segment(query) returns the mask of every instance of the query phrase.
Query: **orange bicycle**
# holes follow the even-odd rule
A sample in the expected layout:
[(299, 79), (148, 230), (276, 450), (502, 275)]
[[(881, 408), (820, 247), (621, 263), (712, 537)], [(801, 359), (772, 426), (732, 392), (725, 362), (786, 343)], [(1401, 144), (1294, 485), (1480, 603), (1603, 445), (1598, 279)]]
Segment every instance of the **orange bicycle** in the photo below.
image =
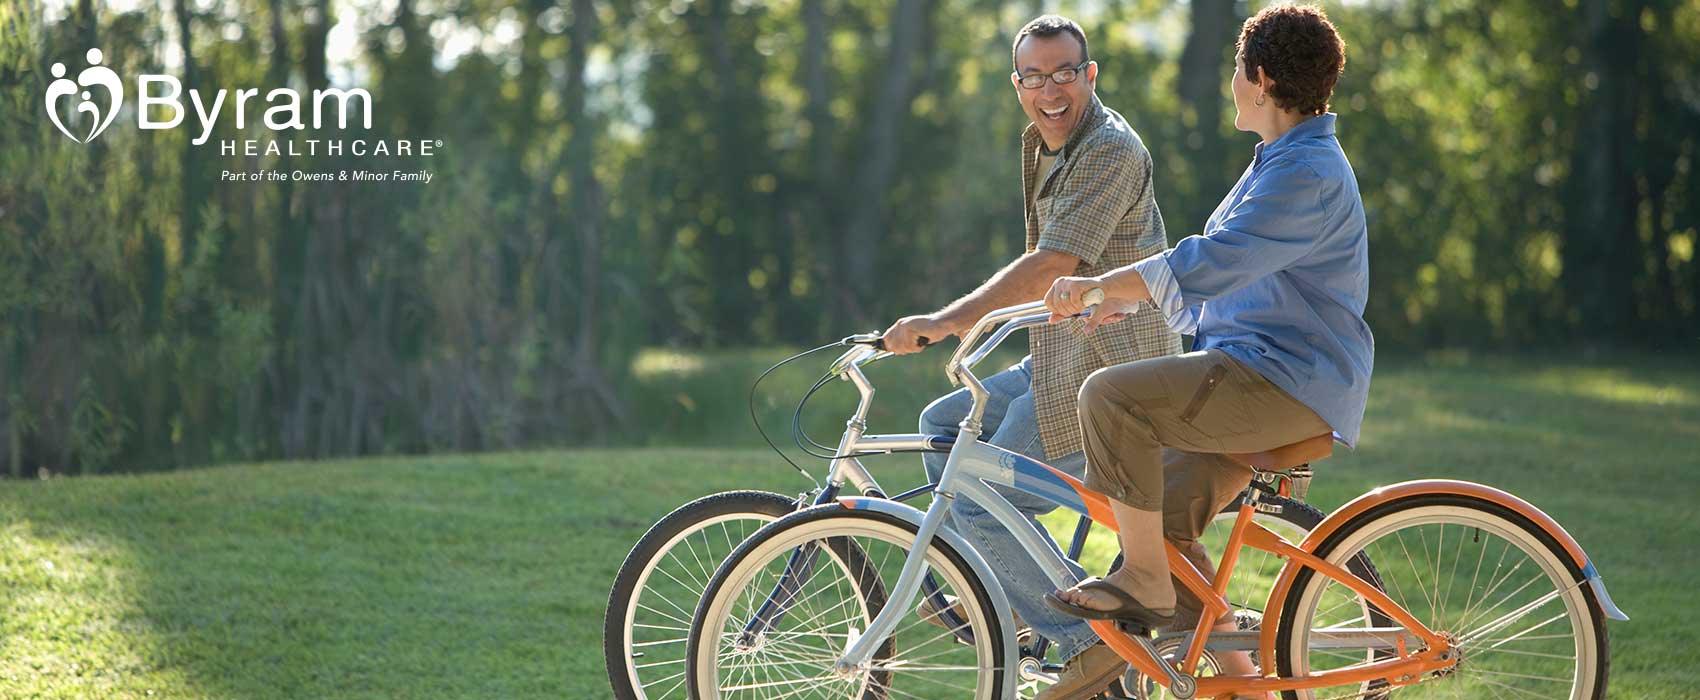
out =
[[(1138, 672), (1130, 691), (1137, 697), (1220, 698), (1276, 691), (1289, 698), (1406, 697), (1604, 698), (1609, 658), (1604, 619), (1624, 620), (1582, 548), (1552, 518), (1516, 496), (1487, 486), (1454, 480), (1415, 480), (1374, 490), (1339, 508), (1296, 544), (1252, 520), (1261, 499), (1333, 451), (1328, 435), (1265, 452), (1234, 456), (1258, 472), (1244, 494), (1217, 574), (1208, 580), (1170, 544), (1170, 570), (1205, 606), (1192, 631), (1163, 637), (1103, 620), (1091, 622), (1098, 634)], [(990, 511), (1047, 571), (1058, 589), (1076, 583), (1051, 542), (990, 487), (995, 484), (1035, 494), (1116, 530), (1106, 497), (1047, 465), (978, 441), (986, 394), (971, 368), (1013, 332), (1048, 320), (1042, 302), (994, 311), (967, 335), (946, 369), (977, 400), (958, 437), (910, 436), (875, 443), (881, 451), (949, 451), (949, 457), (926, 512), (889, 499), (848, 498), (798, 511), (761, 528), (718, 567), (693, 615), (686, 658), (688, 686), (695, 698), (1014, 698), (1019, 674), (1011, 613), (991, 565), (939, 520), (955, 497), (969, 497)], [(1257, 631), (1214, 632), (1212, 622), (1231, 608), (1226, 595), (1242, 551), (1250, 547), (1286, 560), (1272, 584)], [(1225, 676), (1214, 659), (1230, 650), (1251, 651), (1263, 671), (1253, 676)], [(1001, 323), (996, 333), (975, 349), (981, 334)]]

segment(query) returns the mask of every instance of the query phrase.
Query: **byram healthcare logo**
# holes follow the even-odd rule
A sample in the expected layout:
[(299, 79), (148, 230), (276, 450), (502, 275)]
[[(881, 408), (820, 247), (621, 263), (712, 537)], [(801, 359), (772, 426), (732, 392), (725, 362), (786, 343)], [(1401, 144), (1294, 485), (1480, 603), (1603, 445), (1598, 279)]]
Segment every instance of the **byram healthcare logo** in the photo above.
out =
[[(89, 66), (78, 75), (75, 82), (65, 77), (67, 69), (63, 63), (53, 63), (51, 73), (56, 79), (48, 87), (46, 94), (46, 106), (49, 118), (59, 130), (74, 141), (86, 143), (98, 136), (108, 127), (115, 117), (123, 100), (123, 85), (118, 75), (109, 68), (100, 65), (104, 56), (99, 48), (90, 48), (86, 55)], [(81, 101), (75, 111), (79, 113), (89, 112), (92, 116), (91, 128), (86, 137), (80, 139), (69, 130), (61, 120), (58, 105), (61, 97), (80, 94)], [(104, 111), (92, 98), (88, 88), (99, 86), (106, 89), (107, 105)]]
[[(46, 89), (45, 104), (50, 120), (66, 137), (85, 144), (102, 134), (113, 121), (124, 101), (124, 84), (116, 72), (101, 64), (105, 56), (99, 48), (90, 48), (85, 55), (89, 65), (71, 81), (64, 63), (54, 63), (49, 70), (55, 79)], [(272, 131), (303, 130), (309, 128), (302, 112), (310, 112), (311, 129), (320, 129), (328, 101), (333, 101), (337, 128), (347, 129), (351, 108), (355, 110), (358, 122), (366, 129), (372, 128), (372, 97), (365, 89), (315, 89), (306, 105), (300, 92), (289, 88), (275, 88), (266, 93), (262, 124)], [(136, 78), (137, 128), (152, 130), (176, 128), (187, 117), (181, 82), (172, 75), (142, 74)], [(209, 139), (232, 91), (219, 88), (208, 106), (199, 90), (189, 89), (187, 97), (199, 127), (199, 134), (191, 143), (201, 145)], [(68, 96), (80, 97), (73, 114), (89, 114), (92, 118), (87, 135), (78, 137), (62, 118), (60, 102)], [(262, 92), (257, 87), (234, 90), (235, 127), (239, 130), (246, 128), (248, 103)], [(167, 109), (171, 117), (162, 121), (150, 118), (154, 108)], [(104, 108), (90, 90), (97, 87), (106, 89)], [(365, 140), (350, 142), (350, 151), (362, 156)], [(375, 142), (374, 152), (387, 151), (390, 144)], [(234, 151), (234, 139), (220, 145)]]

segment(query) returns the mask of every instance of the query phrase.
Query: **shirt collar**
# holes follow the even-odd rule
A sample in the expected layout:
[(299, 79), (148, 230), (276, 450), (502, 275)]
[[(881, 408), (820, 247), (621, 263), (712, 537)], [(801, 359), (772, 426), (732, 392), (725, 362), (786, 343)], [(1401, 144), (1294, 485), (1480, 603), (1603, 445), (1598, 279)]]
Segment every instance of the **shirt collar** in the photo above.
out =
[(1265, 158), (1271, 157), (1305, 139), (1324, 136), (1331, 136), (1335, 134), (1335, 120), (1338, 114), (1326, 113), (1307, 119), (1295, 126), (1272, 143), (1266, 145), (1261, 143), (1254, 146), (1254, 163), (1261, 164)]

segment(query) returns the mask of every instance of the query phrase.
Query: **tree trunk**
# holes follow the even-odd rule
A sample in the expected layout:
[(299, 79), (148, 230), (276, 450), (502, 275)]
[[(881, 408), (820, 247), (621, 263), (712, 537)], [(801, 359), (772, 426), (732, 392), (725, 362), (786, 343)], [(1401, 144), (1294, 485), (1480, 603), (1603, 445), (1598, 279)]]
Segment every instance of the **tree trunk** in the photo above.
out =
[(1182, 105), (1182, 122), (1186, 129), (1184, 161), (1191, 173), (1188, 205), (1181, 213), (1186, 227), (1179, 234), (1202, 228), (1206, 219), (1214, 209), (1217, 193), (1225, 193), (1231, 181), (1225, 162), (1225, 144), (1220, 127), (1223, 107), (1222, 88), (1224, 77), (1233, 71), (1224, 69), (1224, 40), (1231, 37), (1238, 20), (1234, 0), (1192, 0), (1190, 7), (1191, 28), (1180, 60), (1178, 90)]
[[(823, 0), (803, 0), (801, 11), (804, 34), (803, 52), (800, 58), (801, 80), (806, 96), (804, 115), (809, 127), (808, 151), (811, 170), (804, 218), (807, 237), (789, 237), (787, 244), (792, 248), (791, 261), (796, 262), (800, 258), (799, 251), (832, 250), (836, 245), (835, 226), (840, 208), (835, 195), (844, 188), (838, 177), (841, 170), (837, 161), (833, 140), (837, 128), (830, 110), (831, 88), (828, 52), (830, 32)], [(808, 308), (798, 300), (791, 300), (782, 307), (790, 312), (789, 321), (781, 326), (781, 331), (815, 332), (814, 324), (804, 324), (802, 314)], [(828, 267), (832, 255), (815, 256), (818, 274), (812, 275), (817, 286), (837, 275)], [(790, 285), (788, 276), (780, 281), (782, 290)]]
[(1635, 68), (1645, 41), (1638, 22), (1643, 3), (1638, 0), (1621, 2), (1614, 13), (1612, 0), (1587, 0), (1582, 7), (1584, 38), (1580, 76), (1585, 92), (1571, 166), (1572, 207), (1567, 213), (1567, 228), (1562, 257), (1562, 282), (1577, 312), (1581, 335), (1602, 339), (1625, 337), (1638, 323), (1633, 284), (1637, 277), (1635, 264), (1642, 259), (1636, 227), (1637, 198), (1631, 164), (1637, 106)]
[(903, 119), (909, 112), (913, 95), (914, 67), (925, 13), (929, 11), (929, 5), (921, 0), (898, 0), (890, 24), (892, 33), (886, 58), (879, 72), (879, 89), (869, 113), (868, 126), (854, 188), (854, 204), (844, 240), (848, 279), (847, 294), (841, 301), (846, 315), (865, 322), (869, 320), (865, 305), (870, 302), (880, 283), (876, 267), (884, 234), (886, 211), (885, 203), (897, 165)]
[(624, 408), (599, 364), (603, 274), (602, 228), (605, 217), (601, 187), (594, 173), (594, 123), (585, 110), (585, 91), (586, 56), (596, 37), (595, 9), (592, 0), (573, 0), (571, 37), (568, 52), (564, 92), (564, 118), (570, 133), (566, 151), (572, 207), (570, 219), (577, 241), (577, 321), (570, 369), (571, 383), (582, 411), (578, 414), (588, 421), (592, 437), (600, 441), (615, 424), (624, 423)]
[(308, 8), (307, 15), (303, 64), (308, 90), (322, 90), (328, 86), (328, 59), (326, 51), (328, 31), (334, 23), (329, 0), (312, 0), (313, 4)]
[[(199, 182), (197, 147), (191, 143), (192, 139), (186, 136), (183, 144), (180, 161), (181, 193), (179, 217), (180, 225), (179, 235), (182, 254), (181, 260), (183, 264), (191, 264), (195, 258), (196, 242), (199, 231), (202, 194)], [(187, 0), (174, 0), (173, 5), (183, 63), (183, 94), (199, 87), (199, 78), (193, 52), (192, 17)]]

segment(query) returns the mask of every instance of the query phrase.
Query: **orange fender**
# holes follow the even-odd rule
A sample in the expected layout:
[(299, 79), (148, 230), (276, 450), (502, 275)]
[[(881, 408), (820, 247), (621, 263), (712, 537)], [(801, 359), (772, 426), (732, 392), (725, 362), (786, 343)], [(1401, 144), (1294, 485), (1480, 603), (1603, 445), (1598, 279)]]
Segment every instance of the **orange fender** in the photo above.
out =
[[(1569, 555), (1593, 590), (1605, 616), (1617, 620), (1629, 619), (1612, 602), (1597, 571), (1580, 546), (1557, 521), (1523, 499), (1496, 488), (1467, 481), (1444, 479), (1425, 479), (1405, 482), (1375, 489), (1356, 498), (1327, 516), (1297, 547), (1314, 555), (1317, 547), (1353, 518), (1371, 509), (1397, 500), (1426, 495), (1451, 495), (1468, 497), (1502, 506), (1527, 518), (1557, 541)], [(1283, 568), (1270, 592), (1263, 618), (1267, 621), (1278, 621), (1286, 598), (1300, 567), (1290, 560)], [(1274, 659), (1277, 624), (1265, 623), (1261, 631), (1260, 648), (1264, 659)]]

